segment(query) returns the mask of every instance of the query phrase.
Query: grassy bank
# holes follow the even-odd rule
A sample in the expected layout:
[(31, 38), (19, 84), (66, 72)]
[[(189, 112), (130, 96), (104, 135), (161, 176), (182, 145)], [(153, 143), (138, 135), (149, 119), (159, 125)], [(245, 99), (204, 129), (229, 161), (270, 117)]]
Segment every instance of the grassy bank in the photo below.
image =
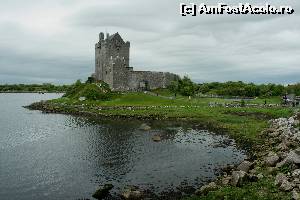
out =
[[(230, 103), (233, 101), (229, 99), (207, 98), (189, 98), (180, 96), (175, 99), (166, 98), (166, 96), (158, 96), (142, 93), (126, 93), (124, 94), (118, 94), (113, 96), (112, 99), (105, 101), (86, 100), (82, 101), (72, 98), (63, 98), (52, 100), (47, 102), (47, 108), (51, 111), (69, 113), (83, 112), (96, 114), (100, 116), (130, 118), (135, 117), (139, 118), (160, 119), (172, 118), (173, 119), (190, 119), (205, 123), (227, 130), (228, 133), (238, 141), (257, 143), (263, 142), (258, 136), (261, 131), (267, 126), (267, 121), (272, 118), (287, 117), (292, 113), (292, 109), (279, 107), (269, 108), (264, 107), (258, 108), (241, 107), (237, 108), (215, 107), (210, 107), (209, 102), (226, 103)], [(266, 99), (269, 103), (278, 103), (281, 98)], [(260, 103), (265, 101), (265, 99), (257, 99), (250, 102), (252, 103)]]

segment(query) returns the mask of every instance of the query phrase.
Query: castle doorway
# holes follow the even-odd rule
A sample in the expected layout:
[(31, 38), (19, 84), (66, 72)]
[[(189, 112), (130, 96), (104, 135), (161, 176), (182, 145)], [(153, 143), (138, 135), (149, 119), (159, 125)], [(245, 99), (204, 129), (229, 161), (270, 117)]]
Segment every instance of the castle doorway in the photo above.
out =
[(140, 81), (139, 86), (139, 90), (144, 91), (148, 91), (150, 89), (149, 86), (149, 82), (146, 80), (142, 80), (144, 81)]

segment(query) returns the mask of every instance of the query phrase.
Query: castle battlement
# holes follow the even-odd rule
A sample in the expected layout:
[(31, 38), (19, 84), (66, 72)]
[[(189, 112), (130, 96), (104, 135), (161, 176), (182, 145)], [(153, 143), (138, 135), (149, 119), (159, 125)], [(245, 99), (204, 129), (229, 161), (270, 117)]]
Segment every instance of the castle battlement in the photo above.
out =
[(95, 45), (95, 72), (94, 76), (96, 80), (101, 80), (109, 84), (112, 90), (120, 91), (135, 90), (144, 90), (160, 88), (164, 88), (168, 86), (172, 81), (178, 79), (180, 76), (167, 72), (138, 71), (134, 71), (129, 62), (130, 57), (130, 42), (128, 41), (125, 42), (119, 34), (118, 32), (112, 35), (106, 34), (106, 38), (102, 32), (99, 35), (99, 41)]

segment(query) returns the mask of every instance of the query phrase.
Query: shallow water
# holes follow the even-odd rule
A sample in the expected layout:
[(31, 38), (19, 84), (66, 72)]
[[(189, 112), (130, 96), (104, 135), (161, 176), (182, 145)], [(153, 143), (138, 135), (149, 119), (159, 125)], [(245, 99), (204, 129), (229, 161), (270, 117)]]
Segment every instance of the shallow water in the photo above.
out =
[[(164, 122), (152, 121), (146, 122), (153, 128), (149, 131), (140, 130), (141, 121), (130, 120), (124, 121), (91, 119), (57, 114), (44, 114), (39, 111), (31, 111), (21, 107), (36, 101), (60, 97), (56, 94), (0, 94), (0, 199), (21, 199), (25, 200), (38, 199), (69, 199), (90, 198), (99, 184), (112, 183), (115, 187), (112, 193), (118, 193), (127, 185), (135, 185), (145, 189), (150, 189), (157, 194), (167, 190), (179, 190), (186, 185), (196, 187), (214, 178), (221, 168), (229, 164), (237, 164), (245, 157), (244, 152), (237, 148), (234, 142), (225, 136), (215, 134), (190, 124), (184, 124), (177, 122)], [(158, 134), (162, 137), (162, 142), (153, 142), (151, 137)]]

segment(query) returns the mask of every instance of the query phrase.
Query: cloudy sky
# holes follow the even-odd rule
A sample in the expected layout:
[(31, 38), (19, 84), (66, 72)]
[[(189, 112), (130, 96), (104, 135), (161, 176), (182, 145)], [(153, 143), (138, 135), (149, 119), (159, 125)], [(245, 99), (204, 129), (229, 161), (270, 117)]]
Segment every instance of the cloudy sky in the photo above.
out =
[[(99, 32), (119, 32), (123, 39), (131, 42), (131, 57), (130, 64), (136, 70), (170, 71), (182, 75), (187, 75), (197, 82), (239, 80), (260, 83), (265, 82), (288, 83), (300, 82), (300, 0), (287, 0), (283, 1), (269, 0), (268, 2), (275, 5), (290, 5), (295, 9), (295, 13), (291, 15), (272, 16), (212, 15), (182, 17), (179, 13), (179, 3), (184, 2), (206, 3), (212, 6), (219, 1), (153, 0), (21, 0), (0, 0), (0, 83), (40, 83), (49, 82), (59, 84), (73, 82), (77, 79), (85, 80), (94, 70), (94, 45), (97, 41)], [(222, 2), (231, 5), (241, 2), (248, 2), (256, 5), (263, 1), (223, 0)]]

